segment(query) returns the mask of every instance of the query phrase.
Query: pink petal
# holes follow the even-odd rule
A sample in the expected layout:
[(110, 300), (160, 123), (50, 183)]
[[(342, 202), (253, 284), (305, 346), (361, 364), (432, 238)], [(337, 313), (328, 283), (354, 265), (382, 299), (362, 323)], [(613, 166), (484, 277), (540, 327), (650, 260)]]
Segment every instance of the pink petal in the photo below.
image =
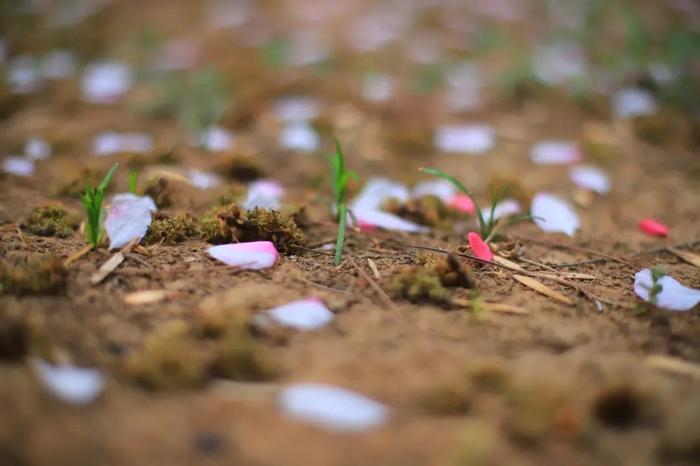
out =
[(473, 214), (477, 211), (474, 203), (471, 198), (467, 195), (462, 193), (457, 193), (452, 197), (448, 203), (448, 206), (454, 209), (464, 213)]
[(493, 254), (489, 247), (487, 243), (483, 241), (479, 234), (470, 231), (467, 235), (468, 241), (474, 255), (480, 259), (487, 261), (491, 261), (493, 257)]
[(640, 230), (650, 235), (655, 236), (666, 237), (668, 234), (668, 227), (661, 223), (651, 218), (647, 218), (640, 221), (639, 226)]
[(228, 265), (253, 270), (265, 269), (273, 266), (276, 262), (279, 256), (278, 252), (272, 242), (266, 241), (256, 241), (258, 242), (238, 243), (215, 246), (208, 248), (208, 253), (216, 259)]
[(152, 221), (151, 212), (157, 209), (152, 199), (148, 196), (140, 197), (130, 193), (125, 193), (114, 196), (112, 203), (105, 221), (105, 228), (110, 240), (109, 250), (118, 249), (123, 247), (133, 240), (140, 240), (146, 233)]

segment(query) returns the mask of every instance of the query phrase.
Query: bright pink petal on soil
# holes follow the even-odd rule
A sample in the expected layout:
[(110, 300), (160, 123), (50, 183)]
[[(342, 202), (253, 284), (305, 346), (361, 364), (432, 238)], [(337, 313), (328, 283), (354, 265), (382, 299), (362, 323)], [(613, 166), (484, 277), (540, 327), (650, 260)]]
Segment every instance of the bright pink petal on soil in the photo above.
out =
[(666, 237), (668, 234), (668, 227), (665, 225), (651, 218), (647, 218), (640, 221), (639, 226), (640, 230), (648, 234), (653, 236)]
[(477, 211), (474, 203), (472, 199), (467, 195), (462, 193), (457, 193), (448, 201), (448, 206), (460, 212), (464, 213), (473, 214)]
[(493, 258), (493, 254), (489, 247), (487, 243), (483, 241), (479, 234), (472, 232), (468, 232), (467, 236), (470, 247), (475, 256), (480, 259), (487, 261), (491, 261)]
[(208, 253), (214, 258), (228, 265), (246, 269), (257, 270), (272, 267), (277, 261), (279, 254), (272, 242), (266, 241), (259, 241), (255, 242), (238, 243), (215, 246), (209, 248)]

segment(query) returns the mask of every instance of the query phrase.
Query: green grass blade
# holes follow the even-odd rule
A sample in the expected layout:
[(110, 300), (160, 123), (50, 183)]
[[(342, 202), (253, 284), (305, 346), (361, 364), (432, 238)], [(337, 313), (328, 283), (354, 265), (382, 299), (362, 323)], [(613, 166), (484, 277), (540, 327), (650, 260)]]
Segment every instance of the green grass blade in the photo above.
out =
[(104, 192), (109, 184), (114, 174), (118, 168), (119, 164), (115, 163), (108, 172), (105, 176), (100, 184), (97, 189), (98, 192)]
[(347, 206), (343, 203), (338, 206), (339, 216), (339, 221), (338, 230), (335, 253), (335, 266), (340, 265), (342, 259), (342, 255), (344, 247), (347, 219)]

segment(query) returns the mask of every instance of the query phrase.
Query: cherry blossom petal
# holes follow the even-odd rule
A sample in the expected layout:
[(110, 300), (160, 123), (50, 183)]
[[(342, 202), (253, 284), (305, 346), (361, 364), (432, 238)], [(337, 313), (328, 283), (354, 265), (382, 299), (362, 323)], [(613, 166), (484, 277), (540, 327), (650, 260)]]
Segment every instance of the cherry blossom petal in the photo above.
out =
[(282, 325), (301, 330), (313, 330), (327, 325), (334, 317), (333, 313), (324, 305), (322, 301), (316, 298), (310, 298), (297, 301), (271, 309), (264, 314)]
[(355, 210), (353, 212), (356, 217), (358, 222), (358, 226), (366, 230), (370, 230), (375, 228), (379, 228), (392, 231), (400, 231), (412, 233), (424, 233), (429, 231), (429, 228), (417, 224), (406, 220), (396, 215), (379, 210)]
[(283, 389), (278, 400), (280, 407), (285, 414), (293, 418), (335, 431), (344, 431), (357, 432), (374, 428), (386, 422), (388, 415), (388, 408), (382, 404), (353, 391), (328, 385), (312, 383), (291, 384)]
[(371, 102), (384, 102), (388, 100), (392, 97), (394, 90), (394, 79), (389, 75), (377, 73), (371, 73), (364, 76), (362, 83), (362, 95), (365, 100)]
[(272, 242), (266, 241), (258, 241), (254, 242), (228, 244), (210, 247), (207, 252), (214, 258), (228, 265), (253, 270), (263, 269), (272, 267), (277, 261), (279, 254)]
[(24, 149), (24, 153), (27, 158), (35, 161), (48, 159), (51, 155), (51, 147), (44, 139), (38, 138), (30, 138), (25, 144)]
[(76, 58), (70, 51), (64, 50), (55, 50), (45, 57), (44, 58), (41, 65), (44, 78), (54, 80), (70, 78), (75, 73), (76, 67)]
[(320, 137), (309, 123), (301, 120), (300, 122), (292, 122), (282, 128), (280, 135), (280, 145), (286, 149), (303, 152), (311, 153), (317, 151), (320, 145)]
[(155, 202), (148, 196), (140, 197), (130, 193), (115, 195), (105, 222), (105, 228), (110, 239), (109, 250), (121, 248), (125, 246), (134, 240), (141, 240), (147, 232), (152, 220), (151, 213), (156, 210)]
[(532, 148), (530, 154), (530, 158), (533, 163), (540, 165), (563, 165), (576, 163), (581, 160), (581, 153), (579, 147), (575, 143), (564, 140), (546, 140), (536, 143)]
[(639, 226), (640, 230), (647, 234), (654, 236), (665, 237), (668, 235), (669, 230), (667, 226), (651, 218), (647, 218), (640, 221)]
[(117, 102), (132, 87), (132, 73), (130, 67), (123, 63), (115, 61), (105, 61), (89, 65), (86, 69), (83, 75), (81, 84), (83, 97), (88, 102), (100, 104), (109, 104)]
[(493, 254), (486, 242), (484, 242), (480, 235), (474, 232), (469, 232), (467, 236), (470, 247), (473, 253), (476, 257), (486, 261), (491, 261), (493, 258)]
[[(498, 219), (518, 214), (522, 211), (522, 207), (518, 201), (514, 199), (507, 199), (498, 203), (494, 209), (493, 216), (493, 220), (498, 220)], [(490, 209), (484, 213), (487, 218), (490, 214)]]
[(408, 201), (410, 196), (408, 189), (404, 185), (382, 178), (373, 178), (366, 183), (362, 190), (351, 204), (351, 210), (355, 211), (363, 211), (378, 210), (384, 202), (390, 199), (395, 199), (400, 202), (404, 202)]
[(4, 172), (12, 175), (25, 177), (32, 176), (35, 170), (35, 165), (34, 161), (24, 157), (10, 156), (3, 159), (3, 170)]
[(127, 133), (109, 132), (103, 132), (93, 139), (92, 144), (93, 154), (97, 156), (105, 156), (123, 153), (147, 153), (153, 151), (153, 139), (149, 134), (134, 132)]
[(104, 383), (102, 375), (99, 370), (82, 368), (69, 365), (53, 366), (41, 360), (37, 360), (35, 364), (38, 374), (42, 381), (55, 397), (72, 404), (81, 405), (88, 404), (95, 400), (101, 393), (103, 389)]
[(443, 202), (448, 203), (453, 197), (457, 191), (455, 185), (445, 180), (440, 179), (436, 180), (433, 180), (422, 182), (414, 187), (411, 193), (411, 197), (415, 199), (418, 198), (431, 195), (440, 198)]
[(579, 187), (602, 194), (607, 194), (610, 190), (610, 180), (607, 174), (599, 168), (590, 166), (577, 166), (571, 168), (569, 174), (571, 180)]
[(549, 193), (539, 193), (534, 196), (531, 209), (531, 214), (534, 218), (534, 221), (541, 230), (551, 233), (563, 233), (569, 236), (573, 236), (576, 231), (580, 228), (580, 222), (578, 216), (571, 206), (563, 200)]
[[(661, 286), (661, 290), (656, 296), (656, 307), (674, 311), (687, 311), (694, 307), (700, 303), (700, 290), (689, 288), (682, 285), (677, 281), (668, 275), (664, 275), (656, 282)], [(653, 286), (652, 270), (646, 268), (635, 274), (634, 290), (636, 294), (646, 302), (651, 302), (650, 292)]]
[(612, 98), (612, 107), (613, 113), (616, 117), (625, 119), (656, 114), (657, 107), (656, 100), (652, 94), (645, 90), (637, 88), (627, 88), (617, 91)]
[(277, 182), (273, 180), (264, 179), (258, 180), (250, 184), (246, 198), (242, 204), (245, 209), (251, 210), (256, 207), (270, 209), (278, 209), (280, 202), (285, 193), (284, 188)]
[(484, 153), (490, 150), (495, 144), (495, 135), (493, 129), (489, 126), (481, 124), (469, 124), (465, 125), (451, 125), (438, 128), (434, 139), (434, 143), (438, 150), (448, 153), (463, 153), (475, 155)]
[(474, 214), (476, 211), (476, 207), (472, 199), (467, 195), (463, 193), (457, 193), (448, 201), (448, 206), (460, 212), (470, 214)]
[(580, 77), (586, 74), (588, 65), (585, 57), (585, 53), (577, 44), (570, 42), (560, 42), (548, 45), (536, 47), (533, 57), (533, 69), (538, 79), (547, 84), (562, 84)]
[(215, 126), (204, 131), (199, 137), (199, 139), (195, 138), (192, 142), (192, 145), (200, 144), (209, 151), (214, 152), (222, 152), (230, 150), (233, 148), (235, 139), (233, 134), (229, 131), (223, 128)]
[(23, 55), (10, 60), (8, 63), (6, 80), (11, 92), (15, 94), (29, 94), (39, 91), (43, 85), (41, 78), (38, 72), (39, 64), (35, 57)]
[(313, 119), (319, 114), (318, 102), (314, 98), (305, 96), (289, 96), (277, 100), (274, 104), (273, 112), (278, 119), (283, 122), (306, 121)]

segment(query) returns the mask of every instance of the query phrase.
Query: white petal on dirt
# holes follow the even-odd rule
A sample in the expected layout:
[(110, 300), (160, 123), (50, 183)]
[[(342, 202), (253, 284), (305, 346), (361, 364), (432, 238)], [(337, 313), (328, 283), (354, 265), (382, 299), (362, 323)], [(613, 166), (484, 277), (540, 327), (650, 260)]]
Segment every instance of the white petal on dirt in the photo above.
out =
[(318, 135), (311, 125), (304, 121), (290, 122), (282, 128), (280, 135), (280, 145), (286, 149), (303, 152), (311, 153), (317, 151), (320, 145), (320, 139)]
[(289, 39), (289, 49), (287, 55), (287, 64), (291, 66), (302, 66), (309, 65), (321, 62), (327, 59), (331, 56), (331, 49), (329, 40), (318, 32), (310, 30), (302, 30), (292, 35)]
[(359, 226), (368, 227), (374, 227), (392, 231), (401, 231), (411, 233), (425, 233), (429, 231), (429, 228), (417, 224), (406, 220), (396, 215), (379, 210), (354, 210), (353, 213), (357, 219)]
[(542, 81), (548, 84), (561, 84), (581, 77), (585, 75), (587, 71), (587, 64), (583, 50), (576, 44), (569, 42), (560, 42), (536, 47), (532, 64), (535, 75)]
[(383, 102), (388, 100), (392, 97), (394, 89), (394, 81), (392, 77), (386, 74), (378, 73), (370, 73), (363, 76), (362, 87), (362, 95), (364, 99), (370, 102)]
[(99, 370), (93, 369), (81, 368), (69, 365), (53, 366), (39, 359), (36, 363), (37, 373), (43, 382), (53, 395), (62, 400), (71, 404), (82, 405), (88, 404), (95, 400), (101, 393), (103, 389), (104, 383), (102, 375)]
[(657, 107), (656, 100), (652, 94), (645, 90), (637, 88), (628, 88), (617, 91), (611, 98), (613, 114), (619, 118), (631, 118), (650, 115), (656, 113)]
[(563, 165), (572, 164), (581, 160), (581, 154), (578, 145), (574, 142), (563, 140), (545, 140), (536, 143), (531, 149), (530, 154), (530, 158), (533, 163), (541, 165)]
[[(664, 275), (658, 280), (658, 284), (661, 285), (661, 290), (656, 296), (656, 306), (664, 309), (676, 311), (686, 311), (691, 309), (700, 303), (700, 290), (689, 288), (682, 285), (677, 281), (668, 275)], [(634, 290), (637, 296), (650, 303), (650, 291), (653, 285), (652, 272), (649, 268), (640, 271), (635, 274)]]
[(534, 197), (532, 202), (531, 213), (537, 226), (544, 231), (550, 233), (563, 233), (569, 236), (573, 236), (576, 231), (580, 228), (580, 222), (578, 216), (571, 206), (565, 201), (549, 193), (537, 193)]
[(208, 248), (208, 253), (214, 258), (228, 265), (253, 270), (257, 270), (272, 267), (276, 262), (279, 255), (273, 243), (266, 241), (256, 241), (258, 242), (238, 243), (215, 246)]
[(266, 312), (266, 315), (280, 324), (300, 330), (313, 330), (327, 325), (334, 317), (333, 313), (325, 306), (321, 300), (314, 298), (310, 298), (286, 304), (272, 309)]
[[(215, 152), (221, 152), (230, 150), (234, 144), (234, 135), (229, 131), (223, 128), (216, 126), (205, 131), (204, 134), (200, 135), (200, 143), (210, 151)], [(199, 141), (195, 140), (194, 145)]]
[(372, 178), (366, 184), (351, 204), (351, 209), (355, 211), (361, 211), (378, 210), (385, 201), (391, 199), (395, 199), (401, 202), (405, 202), (409, 200), (409, 191), (407, 187), (399, 183), (396, 183), (384, 178)]
[(430, 195), (437, 197), (444, 202), (449, 202), (456, 193), (457, 189), (453, 184), (445, 180), (433, 180), (420, 183), (413, 188), (411, 195), (413, 198), (417, 198)]
[(254, 11), (253, 4), (250, 0), (240, 0), (236, 1), (224, 0), (215, 0), (211, 3), (208, 15), (208, 21), (211, 26), (218, 29), (233, 28), (240, 26), (246, 23)]
[(34, 161), (39, 160), (44, 160), (50, 157), (51, 153), (51, 146), (44, 140), (40, 138), (30, 138), (25, 144), (24, 149), (24, 153), (27, 158)]
[(47, 79), (54, 80), (65, 79), (70, 77), (76, 72), (76, 58), (72, 53), (66, 50), (55, 50), (43, 58), (41, 66), (43, 77)]
[(19, 94), (30, 94), (36, 92), (42, 87), (42, 81), (39, 72), (39, 62), (33, 57), (24, 55), (15, 58), (8, 62), (7, 69), (7, 77), (6, 79), (12, 93)]
[(278, 120), (285, 122), (302, 121), (307, 121), (316, 117), (319, 113), (318, 103), (315, 98), (304, 96), (287, 96), (274, 102), (273, 111)]
[[(498, 220), (498, 219), (518, 214), (522, 211), (522, 207), (518, 201), (514, 199), (507, 199), (498, 203), (495, 208), (493, 215), (493, 219)], [(486, 214), (486, 215), (490, 215), (490, 209)]]
[(35, 165), (34, 161), (27, 158), (15, 156), (8, 156), (3, 161), (3, 171), (9, 174), (26, 177), (33, 175), (35, 170)]
[(105, 221), (105, 228), (110, 240), (109, 250), (125, 247), (130, 241), (139, 240), (145, 235), (152, 220), (151, 212), (155, 211), (156, 207), (154, 201), (148, 196), (141, 197), (128, 193), (115, 195)]
[(279, 406), (285, 414), (295, 419), (317, 425), (331, 430), (338, 431), (358, 432), (377, 427), (386, 422), (388, 415), (388, 408), (382, 404), (353, 391), (328, 385), (312, 383), (291, 384), (283, 389), (279, 398)]
[(610, 190), (610, 180), (607, 174), (602, 170), (596, 167), (588, 166), (577, 166), (571, 168), (569, 174), (571, 180), (578, 186), (582, 188), (594, 191), (600, 194), (607, 194)]
[(439, 151), (453, 153), (482, 154), (490, 150), (495, 145), (495, 135), (493, 130), (490, 126), (481, 124), (470, 124), (466, 125), (455, 125), (443, 126), (437, 129), (434, 138), (434, 144)]
[(128, 133), (104, 132), (94, 138), (92, 144), (93, 154), (97, 156), (104, 156), (122, 153), (147, 153), (153, 151), (153, 140), (151, 136), (147, 134), (134, 132)]
[(268, 209), (277, 209), (279, 206), (281, 198), (284, 196), (285, 190), (279, 183), (273, 180), (259, 180), (250, 184), (246, 198), (242, 205), (245, 209), (250, 210), (256, 207)]
[(221, 185), (222, 181), (221, 177), (213, 173), (206, 172), (194, 169), (192, 169), (187, 171), (187, 178), (194, 187), (201, 190), (205, 190), (215, 188)]
[(116, 103), (132, 87), (132, 73), (130, 67), (123, 63), (116, 61), (104, 61), (89, 65), (84, 72), (81, 81), (81, 85), (83, 97), (87, 102), (101, 104), (107, 104)]

